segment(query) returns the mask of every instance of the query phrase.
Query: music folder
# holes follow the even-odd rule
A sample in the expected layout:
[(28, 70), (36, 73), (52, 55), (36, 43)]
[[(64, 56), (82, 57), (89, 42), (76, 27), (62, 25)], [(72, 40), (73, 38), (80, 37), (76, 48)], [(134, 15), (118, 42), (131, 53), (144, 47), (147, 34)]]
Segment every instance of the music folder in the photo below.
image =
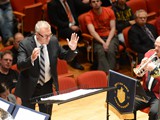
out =
[(50, 115), (49, 115), (45, 113), (39, 112), (29, 108), (23, 106), (17, 105), (16, 106), (12, 114), (12, 115), (14, 119), (15, 120), (49, 120)]
[(150, 97), (148, 97), (141, 84), (139, 80), (137, 80), (136, 88), (136, 92), (135, 99), (141, 101), (146, 102), (144, 103), (148, 103), (148, 102), (150, 99)]
[(10, 113), (11, 115), (13, 111), (14, 110), (15, 104), (12, 103), (8, 101), (3, 99), (4, 98), (0, 98), (0, 108), (1, 108), (6, 111)]

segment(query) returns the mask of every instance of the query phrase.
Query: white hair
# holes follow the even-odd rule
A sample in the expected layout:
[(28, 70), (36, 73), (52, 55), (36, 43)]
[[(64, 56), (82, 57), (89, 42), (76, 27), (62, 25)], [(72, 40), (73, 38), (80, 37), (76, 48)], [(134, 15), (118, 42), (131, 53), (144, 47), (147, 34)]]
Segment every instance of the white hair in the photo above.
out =
[(134, 15), (136, 19), (139, 15), (139, 14), (143, 12), (146, 13), (147, 16), (147, 12), (143, 9), (140, 9), (136, 11)]
[(41, 28), (49, 28), (51, 31), (51, 27), (50, 24), (46, 21), (38, 21), (35, 26), (35, 32), (39, 32)]

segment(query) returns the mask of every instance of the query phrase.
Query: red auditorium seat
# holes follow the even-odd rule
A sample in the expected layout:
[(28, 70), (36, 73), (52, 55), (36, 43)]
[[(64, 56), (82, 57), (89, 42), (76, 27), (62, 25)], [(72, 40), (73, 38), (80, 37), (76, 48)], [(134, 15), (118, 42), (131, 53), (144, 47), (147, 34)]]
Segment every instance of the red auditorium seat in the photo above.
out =
[(95, 88), (100, 88), (107, 87), (108, 79), (105, 72), (97, 70), (98, 71), (90, 71), (80, 74), (77, 78), (77, 84), (80, 89)]

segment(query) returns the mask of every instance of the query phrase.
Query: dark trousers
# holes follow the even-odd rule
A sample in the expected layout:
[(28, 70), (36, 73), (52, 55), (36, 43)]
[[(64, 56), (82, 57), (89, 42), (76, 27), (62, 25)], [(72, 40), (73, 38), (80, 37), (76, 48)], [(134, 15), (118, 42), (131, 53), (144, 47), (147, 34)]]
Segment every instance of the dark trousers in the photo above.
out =
[[(51, 93), (53, 92), (52, 89), (52, 82), (50, 79), (50, 81), (46, 83), (42, 86), (39, 84), (38, 83), (34, 93), (33, 97), (35, 97)], [(38, 104), (39, 108), (39, 111), (45, 113), (49, 114), (51, 117), (52, 113), (52, 109), (53, 105), (51, 104), (46, 104), (48, 103), (44, 104)], [(28, 100), (23, 100), (22, 98), (22, 105), (32, 109), (35, 109), (35, 104), (33, 104)]]
[(147, 120), (158, 120), (158, 111), (159, 107), (158, 109), (159, 105), (159, 101), (154, 94), (154, 93), (151, 92), (147, 92), (147, 95), (152, 98), (150, 100), (148, 103), (145, 103), (141, 101), (136, 101), (135, 104), (134, 112), (135, 118), (134, 120), (136, 120), (136, 111), (142, 109), (147, 108), (145, 107), (150, 107), (149, 115), (148, 113), (149, 119)]
[(66, 38), (70, 39), (72, 33), (74, 33), (78, 34), (79, 38), (79, 42), (83, 40), (82, 39), (81, 33), (82, 35), (81, 31), (75, 32), (77, 31), (73, 31), (71, 28), (67, 27), (69, 28), (64, 28), (59, 30), (58, 33), (58, 37), (62, 38)]

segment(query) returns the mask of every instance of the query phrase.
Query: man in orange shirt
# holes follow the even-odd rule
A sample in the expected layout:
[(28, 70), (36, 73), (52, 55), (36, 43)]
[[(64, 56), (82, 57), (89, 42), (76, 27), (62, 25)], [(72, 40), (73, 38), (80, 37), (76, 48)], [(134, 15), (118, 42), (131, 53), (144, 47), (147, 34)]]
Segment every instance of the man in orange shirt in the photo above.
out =
[(109, 69), (115, 69), (116, 65), (116, 53), (118, 52), (118, 48), (119, 42), (116, 36), (115, 35), (116, 30), (115, 19), (116, 19), (113, 11), (111, 8), (101, 7), (102, 2), (99, 0), (90, 0), (90, 4), (93, 9), (89, 11), (85, 18), (87, 26), (88, 29), (90, 34), (94, 37), (94, 52), (96, 53), (98, 61), (98, 69), (103, 71), (108, 72)]

